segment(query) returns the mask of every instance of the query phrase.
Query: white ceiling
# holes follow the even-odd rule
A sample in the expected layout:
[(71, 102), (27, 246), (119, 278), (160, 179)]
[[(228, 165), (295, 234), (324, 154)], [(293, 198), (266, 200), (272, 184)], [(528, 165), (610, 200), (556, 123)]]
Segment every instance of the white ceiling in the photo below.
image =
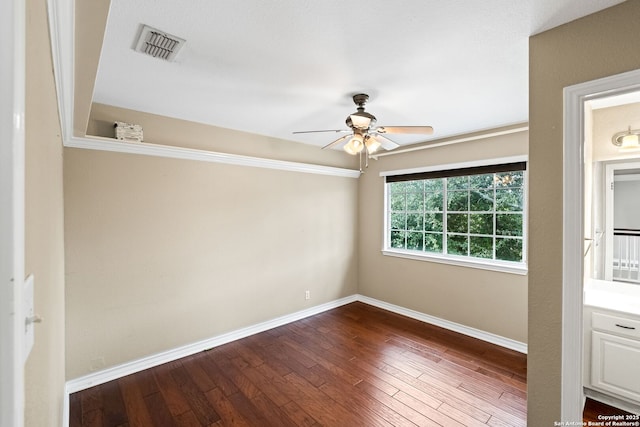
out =
[[(405, 136), (392, 138), (403, 144), (413, 143), (528, 121), (528, 40), (529, 36), (622, 2), (618, 0), (329, 0), (237, 0), (233, 1), (211, 0), (112, 0), (94, 94), (95, 102), (321, 146), (336, 138), (333, 134), (292, 135), (293, 131), (323, 129), (345, 129), (345, 117), (356, 110), (350, 96), (361, 91), (370, 95), (367, 111), (377, 116), (378, 125), (432, 125), (436, 132), (431, 136)], [(188, 40), (172, 64), (133, 51), (134, 42), (142, 23)]]
[(640, 103), (640, 91), (634, 91), (636, 92), (631, 92), (613, 96), (594, 99), (593, 100), (587, 101), (593, 110), (631, 104), (636, 103)]

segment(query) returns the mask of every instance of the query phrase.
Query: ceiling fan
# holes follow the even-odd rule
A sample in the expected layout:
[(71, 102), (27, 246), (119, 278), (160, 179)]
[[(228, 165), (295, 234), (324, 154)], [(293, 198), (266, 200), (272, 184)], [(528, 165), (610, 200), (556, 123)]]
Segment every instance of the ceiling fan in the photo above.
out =
[(322, 149), (330, 148), (344, 141), (347, 141), (343, 148), (347, 153), (354, 155), (359, 154), (366, 154), (368, 158), (381, 147), (386, 150), (392, 150), (400, 146), (385, 136), (386, 134), (420, 134), (429, 135), (433, 133), (433, 128), (430, 126), (382, 126), (374, 127), (376, 123), (376, 117), (365, 111), (365, 104), (370, 97), (366, 94), (357, 94), (353, 96), (353, 100), (357, 107), (357, 111), (349, 115), (346, 119), (346, 124), (351, 129), (302, 131), (292, 132), (296, 134), (326, 132), (349, 133), (322, 147)]

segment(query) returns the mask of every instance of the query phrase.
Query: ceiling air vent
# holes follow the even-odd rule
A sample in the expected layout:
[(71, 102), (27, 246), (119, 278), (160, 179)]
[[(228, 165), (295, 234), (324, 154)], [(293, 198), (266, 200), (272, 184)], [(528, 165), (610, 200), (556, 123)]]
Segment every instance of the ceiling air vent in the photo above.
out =
[(179, 51), (186, 41), (183, 39), (145, 25), (143, 25), (138, 39), (136, 43), (135, 50), (144, 54), (169, 61), (173, 61)]

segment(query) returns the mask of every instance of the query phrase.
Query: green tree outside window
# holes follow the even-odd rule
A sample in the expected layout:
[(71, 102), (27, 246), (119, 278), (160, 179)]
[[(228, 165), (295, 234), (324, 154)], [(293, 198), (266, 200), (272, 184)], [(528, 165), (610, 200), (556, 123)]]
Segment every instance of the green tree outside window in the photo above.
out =
[(492, 260), (523, 262), (524, 216), (524, 171), (518, 170), (512, 172), (486, 173), (474, 175), (402, 181), (388, 183), (388, 239), (390, 248), (431, 253), (438, 253)]

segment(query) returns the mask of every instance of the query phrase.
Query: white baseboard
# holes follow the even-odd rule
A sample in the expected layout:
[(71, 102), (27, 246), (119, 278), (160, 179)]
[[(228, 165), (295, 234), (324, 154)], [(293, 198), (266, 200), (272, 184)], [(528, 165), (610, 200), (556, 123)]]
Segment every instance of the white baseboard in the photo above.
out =
[(185, 357), (237, 340), (271, 329), (336, 308), (349, 303), (357, 301), (357, 295), (346, 297), (254, 325), (190, 344), (135, 360), (76, 378), (66, 382), (66, 393), (73, 393), (153, 367)]
[(524, 354), (527, 354), (527, 344), (477, 329), (453, 322), (433, 316), (365, 296), (361, 295), (357, 295), (357, 300), (370, 305), (434, 325), (443, 328), (507, 348), (511, 349)]
[(631, 403), (626, 401), (626, 400), (607, 395), (587, 387), (583, 387), (585, 402), (587, 397), (602, 403), (624, 410), (633, 414), (640, 415), (640, 405)]
[(69, 394), (73, 393), (150, 368), (185, 357), (240, 339), (302, 319), (354, 302), (359, 301), (386, 310), (485, 341), (526, 354), (527, 350), (527, 344), (456, 323), (372, 298), (358, 294), (336, 300), (264, 322), (197, 342), (129, 362), (67, 381), (65, 387), (65, 394), (63, 420), (67, 420), (63, 426), (67, 427), (69, 416)]

